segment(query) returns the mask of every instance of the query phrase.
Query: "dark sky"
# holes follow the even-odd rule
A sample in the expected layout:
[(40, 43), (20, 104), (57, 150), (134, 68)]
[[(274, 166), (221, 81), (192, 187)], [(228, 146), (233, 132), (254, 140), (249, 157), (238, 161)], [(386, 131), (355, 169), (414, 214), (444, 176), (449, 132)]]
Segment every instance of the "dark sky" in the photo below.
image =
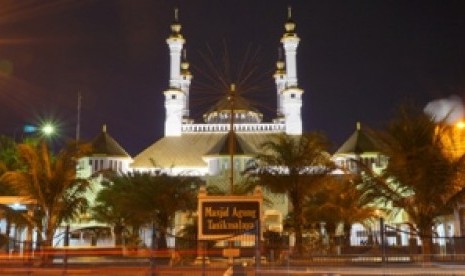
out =
[[(305, 90), (303, 108), (304, 131), (319, 130), (325, 132), (337, 146), (354, 131), (356, 120), (372, 127), (382, 126), (399, 104), (408, 100), (423, 106), (429, 101), (454, 95), (465, 97), (465, 1), (426, 1), (348, 1), (319, 1), (243, 0), (227, 1), (197, 0), (173, 1), (151, 0), (68, 0), (56, 1), (0, 0), (0, 134), (20, 136), (22, 125), (52, 118), (61, 124), (63, 139), (75, 137), (78, 90), (82, 93), (81, 137), (93, 138), (106, 122), (110, 134), (134, 156), (163, 135), (164, 119), (163, 90), (168, 87), (169, 55), (166, 40), (173, 17), (173, 7), (178, 6), (183, 35), (187, 41), (187, 54), (194, 76), (191, 92), (192, 101), (191, 112), (193, 117), (199, 120), (208, 103), (220, 96), (211, 95), (211, 88), (219, 83), (215, 72), (207, 70), (209, 64), (235, 72), (243, 65), (246, 70), (256, 70), (248, 85), (259, 89), (245, 95), (262, 110), (268, 122), (276, 110), (273, 72), (289, 3), (293, 8), (293, 16), (301, 42), (298, 51), (298, 68), (299, 86)], [(220, 60), (226, 52), (230, 58), (227, 63)], [(233, 72), (230, 80), (236, 81)]]

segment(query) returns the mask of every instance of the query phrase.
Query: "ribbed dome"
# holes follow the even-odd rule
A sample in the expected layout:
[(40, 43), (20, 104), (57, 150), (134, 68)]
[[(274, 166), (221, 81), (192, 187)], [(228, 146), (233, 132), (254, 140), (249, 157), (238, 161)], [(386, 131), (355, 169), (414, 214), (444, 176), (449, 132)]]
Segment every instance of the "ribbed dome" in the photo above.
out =
[[(234, 102), (234, 123), (261, 123), (263, 116), (263, 114), (253, 108), (245, 98), (236, 95)], [(208, 112), (204, 114), (204, 121), (211, 124), (226, 123), (230, 123), (231, 103), (229, 97), (225, 97), (215, 104)]]

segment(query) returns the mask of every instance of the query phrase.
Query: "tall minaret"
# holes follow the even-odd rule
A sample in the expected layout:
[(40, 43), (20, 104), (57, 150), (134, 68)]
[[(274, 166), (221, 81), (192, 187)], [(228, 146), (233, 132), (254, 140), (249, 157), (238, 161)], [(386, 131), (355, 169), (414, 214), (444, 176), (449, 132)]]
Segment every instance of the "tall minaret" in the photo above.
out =
[(278, 48), (278, 60), (276, 63), (276, 70), (274, 76), (276, 84), (277, 94), (277, 116), (278, 120), (282, 120), (284, 112), (283, 111), (283, 91), (285, 90), (286, 86), (286, 79), (285, 64), (282, 58), (282, 47)]
[(183, 52), (181, 66), (181, 89), (185, 95), (184, 100), (185, 100), (184, 104), (183, 117), (184, 120), (188, 120), (189, 114), (189, 92), (192, 79), (192, 75), (189, 69), (189, 64), (187, 60), (186, 49), (184, 49)]
[(281, 42), (285, 51), (285, 57), (286, 63), (285, 67), (286, 75), (286, 81), (285, 88), (282, 92), (282, 111), (284, 116), (286, 131), (287, 134), (296, 135), (302, 134), (302, 120), (301, 116), (302, 98), (303, 90), (298, 87), (296, 59), (297, 49), (300, 40), (295, 31), (295, 24), (292, 19), (291, 14), (291, 9), (289, 6), (288, 11), (288, 19), (285, 25), (285, 32), (281, 40)]
[(183, 76), (181, 76), (181, 54), (185, 40), (180, 32), (181, 30), (181, 25), (178, 21), (178, 10), (175, 8), (175, 20), (171, 25), (171, 34), (166, 41), (169, 47), (170, 53), (170, 75), (169, 90), (164, 91), (165, 97), (165, 108), (166, 112), (165, 121), (165, 136), (181, 136), (183, 115), (184, 115), (186, 108), (186, 91), (183, 91)]
[(178, 10), (176, 7), (175, 12), (175, 19), (171, 26), (171, 34), (166, 41), (169, 47), (170, 53), (170, 87), (175, 87), (180, 88), (181, 54), (185, 40), (180, 32), (181, 30), (181, 25), (178, 20)]

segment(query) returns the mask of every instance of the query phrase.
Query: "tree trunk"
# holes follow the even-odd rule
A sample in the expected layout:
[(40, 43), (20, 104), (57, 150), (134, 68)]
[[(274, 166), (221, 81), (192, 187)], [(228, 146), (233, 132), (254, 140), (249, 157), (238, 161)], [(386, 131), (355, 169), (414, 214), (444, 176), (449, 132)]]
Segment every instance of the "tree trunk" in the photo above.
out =
[(54, 230), (51, 223), (47, 223), (47, 227), (45, 235), (46, 236), (46, 240), (42, 243), (45, 245), (46, 249), (51, 249), (53, 246)]
[(160, 234), (158, 240), (158, 249), (167, 249), (166, 233), (166, 229), (165, 228), (161, 228), (159, 232)]
[(116, 223), (113, 229), (115, 237), (115, 247), (119, 247), (122, 246), (123, 242), (123, 234), (124, 226), (120, 223)]
[(420, 229), (422, 245), (422, 249), (423, 259), (426, 262), (430, 262), (432, 258), (433, 250), (432, 233), (432, 224), (428, 226), (422, 227), (422, 229)]
[(344, 223), (344, 227), (343, 225), (344, 231), (344, 246), (349, 247), (350, 247), (351, 243), (351, 233), (352, 225), (349, 223)]
[(335, 254), (336, 252), (336, 239), (335, 241), (336, 236), (337, 224), (333, 222), (326, 222), (325, 226), (326, 230), (327, 240), (328, 244), (327, 244), (329, 251), (328, 249), (329, 254)]
[(69, 246), (70, 236), (70, 226), (68, 223), (65, 228), (64, 241), (64, 246)]
[(295, 241), (296, 255), (301, 256), (302, 256), (303, 252), (303, 239), (302, 235), (303, 223), (303, 216), (302, 212), (301, 203), (299, 200), (293, 200), (292, 205), (293, 203), (294, 211), (294, 224), (293, 226), (295, 230)]
[(9, 253), (10, 247), (10, 242), (11, 224), (11, 219), (7, 214), (6, 221), (6, 227), (5, 234), (7, 241), (6, 239), (6, 244), (5, 249), (6, 253)]

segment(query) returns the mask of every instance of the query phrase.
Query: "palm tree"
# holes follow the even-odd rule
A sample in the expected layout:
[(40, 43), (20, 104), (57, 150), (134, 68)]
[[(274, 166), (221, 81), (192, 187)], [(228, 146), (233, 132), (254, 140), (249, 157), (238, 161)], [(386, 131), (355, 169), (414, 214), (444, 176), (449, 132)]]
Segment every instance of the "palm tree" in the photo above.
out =
[[(12, 196), (16, 195), (15, 191), (8, 185), (1, 180), (1, 176), (6, 172), (19, 169), (21, 165), (18, 159), (15, 141), (9, 137), (5, 136), (0, 136), (0, 196)], [(29, 225), (30, 221), (26, 215), (22, 213), (18, 212), (14, 210), (10, 207), (6, 205), (0, 205), (0, 218), (4, 218), (6, 221), (6, 226), (5, 237), (8, 239), (10, 235), (11, 227), (12, 224), (24, 226), (25, 225)], [(8, 245), (6, 249), (8, 251)]]
[(84, 193), (88, 187), (88, 180), (76, 178), (76, 163), (79, 157), (90, 151), (90, 146), (71, 142), (69, 143), (55, 155), (50, 151), (46, 141), (42, 140), (35, 143), (19, 144), (17, 148), (18, 152), (18, 157), (23, 167), (21, 170), (8, 171), (2, 175), (1, 180), (12, 188), (19, 195), (35, 200), (40, 209), (44, 222), (38, 222), (38, 226), (42, 229), (43, 234), (45, 238), (45, 245), (51, 246), (54, 234), (56, 229), (64, 219), (68, 219), (76, 215), (76, 211), (86, 206), (86, 200), (84, 197)]
[(246, 171), (249, 175), (258, 177), (258, 183), (276, 193), (286, 193), (292, 205), (293, 213), (291, 227), (295, 230), (297, 254), (301, 255), (303, 250), (302, 243), (302, 234), (304, 218), (303, 215), (303, 204), (305, 199), (312, 193), (318, 190), (326, 176), (333, 170), (334, 166), (327, 151), (329, 144), (325, 136), (316, 132), (312, 132), (298, 136), (294, 136), (283, 134), (279, 135), (274, 139), (264, 143), (261, 147), (262, 154), (258, 154), (255, 158), (255, 162)]
[(356, 223), (364, 224), (375, 217), (379, 208), (375, 206), (375, 198), (370, 190), (362, 190), (359, 184), (359, 176), (355, 175), (335, 175), (328, 181), (322, 189), (309, 199), (305, 211), (307, 222), (317, 222), (324, 221), (328, 227), (328, 233), (335, 234), (336, 226), (342, 223), (344, 231), (344, 242), (346, 246), (350, 245), (350, 238), (352, 225)]
[(417, 228), (418, 232), (423, 244), (422, 250), (426, 257), (432, 253), (432, 230), (437, 218), (451, 212), (456, 203), (463, 199), (465, 194), (465, 154), (452, 159), (448, 153), (450, 148), (444, 141), (450, 141), (451, 127), (441, 123), (436, 123), (432, 118), (425, 114), (421, 110), (411, 106), (402, 106), (397, 115), (383, 131), (378, 131), (377, 135), (382, 143), (382, 153), (390, 159), (387, 167), (381, 175), (376, 175), (369, 170), (365, 170), (365, 188), (371, 189), (381, 199), (403, 209)]

